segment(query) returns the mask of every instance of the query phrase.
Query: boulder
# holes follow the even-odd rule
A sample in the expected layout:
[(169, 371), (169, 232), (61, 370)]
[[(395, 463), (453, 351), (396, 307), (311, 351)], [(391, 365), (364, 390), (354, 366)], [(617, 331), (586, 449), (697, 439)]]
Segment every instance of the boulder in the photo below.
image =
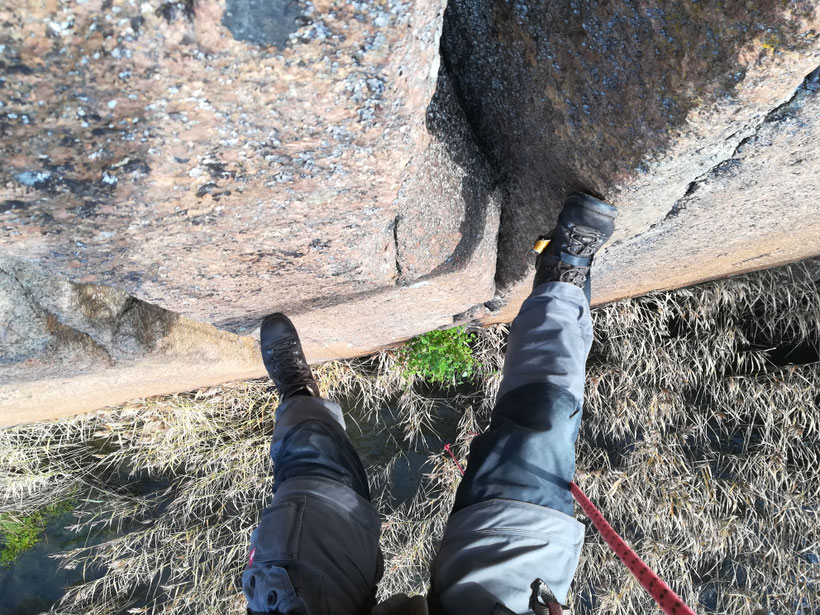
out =
[[(537, 234), (552, 227), (568, 191), (584, 190), (619, 206), (618, 231), (599, 260), (593, 283), (593, 304), (661, 289), (667, 289), (811, 256), (820, 252), (820, 209), (808, 195), (818, 192), (820, 178), (815, 162), (817, 117), (803, 110), (775, 147), (758, 152), (760, 161), (770, 156), (765, 177), (746, 176), (743, 199), (735, 190), (709, 189), (709, 200), (679, 216), (687, 198), (737, 161), (743, 148), (759, 142), (755, 136), (777, 125), (797, 99), (816, 98), (816, 70), (820, 64), (820, 19), (815, 2), (799, 1), (785, 5), (766, 0), (716, 3), (673, 0), (654, 7), (630, 1), (598, 2), (450, 0), (445, 14), (441, 49), (443, 65), (483, 151), (501, 178), (502, 204), (495, 311), (486, 322), (510, 321), (528, 291), (533, 258), (528, 252)], [(803, 159), (798, 174), (788, 160)], [(768, 179), (789, 177), (775, 184)]]
[[(270, 311), (308, 312), (361, 301), (386, 292), (410, 311), (436, 300), (449, 316), (492, 296), (498, 207), (468, 144), (455, 141), (470, 134), (458, 128), (442, 140), (426, 124), (459, 123), (460, 108), (443, 92), (432, 101), (438, 82), (438, 42), (443, 4), (436, 0), (415, 3), (277, 2), (103, 2), (47, 4), (26, 12), (0, 8), (7, 35), (5, 96), (3, 142), (1, 249), (5, 255), (37, 263), (50, 272), (77, 282), (108, 285), (183, 316), (235, 332), (248, 332)], [(350, 338), (357, 348), (368, 348), (419, 330), (372, 312), (374, 337)], [(470, 301), (431, 280), (469, 269)], [(424, 291), (403, 292), (404, 287), (429, 277)]]
[(311, 361), (362, 355), (439, 326), (510, 321), (530, 288), (533, 239), (553, 226), (566, 192), (584, 190), (615, 203), (620, 211), (616, 235), (597, 261), (593, 282), (593, 304), (810, 257), (820, 252), (817, 75), (820, 58), (820, 18), (813, 2), (754, 0), (713, 3), (673, 0), (655, 8), (632, 2), (517, 0), (314, 1), (256, 0), (80, 0), (71, 3), (43, 2), (23, 11), (1, 6), (0, 179), (0, 376), (0, 414), (5, 422), (90, 409), (110, 403), (262, 374), (254, 339), (259, 320), (267, 313), (284, 310), (295, 319)]
[(258, 346), (252, 338), (228, 333), (136, 299), (127, 293), (107, 286), (69, 282), (55, 278), (36, 266), (0, 256), (0, 414), (0, 426), (70, 415), (138, 398), (211, 386), (222, 382), (263, 376), (265, 372), (259, 358)]

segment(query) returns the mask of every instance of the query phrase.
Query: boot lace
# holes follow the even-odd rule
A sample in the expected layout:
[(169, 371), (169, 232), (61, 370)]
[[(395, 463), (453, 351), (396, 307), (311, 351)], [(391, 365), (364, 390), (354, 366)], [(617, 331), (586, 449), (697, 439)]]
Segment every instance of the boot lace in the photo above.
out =
[(559, 281), (573, 284), (579, 287), (583, 288), (586, 282), (589, 270), (589, 267), (582, 267), (570, 265), (559, 261), (557, 264)]
[(275, 377), (275, 383), (282, 396), (287, 397), (289, 393), (304, 388), (310, 388), (315, 386), (315, 380), (311, 370), (305, 359), (297, 342), (291, 339), (283, 339), (275, 342), (269, 347), (268, 352)]
[(567, 252), (580, 257), (589, 257), (593, 256), (602, 243), (603, 233), (595, 228), (580, 226), (574, 226), (569, 230), (568, 237), (568, 244), (566, 247)]

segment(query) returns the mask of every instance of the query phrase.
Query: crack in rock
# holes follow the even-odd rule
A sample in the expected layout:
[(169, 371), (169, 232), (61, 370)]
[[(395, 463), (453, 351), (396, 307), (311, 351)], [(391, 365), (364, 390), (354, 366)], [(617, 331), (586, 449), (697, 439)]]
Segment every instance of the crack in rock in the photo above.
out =
[(15, 273), (0, 267), (0, 275), (5, 275), (21, 289), (30, 306), (45, 322), (46, 330), (50, 333), (51, 341), (49, 345), (62, 342), (74, 342), (95, 352), (101, 353), (106, 361), (112, 366), (117, 363), (109, 351), (89, 334), (85, 332), (65, 324), (60, 319), (56, 314), (42, 305), (28, 288)]
[(398, 229), (401, 216), (396, 214), (392, 227), (392, 233), (394, 245), (396, 277), (395, 285), (399, 285), (401, 282), (403, 272), (400, 260)]
[[(688, 184), (682, 197), (676, 200), (661, 222), (665, 222), (678, 216), (685, 208), (687, 199), (699, 189), (706, 181), (730, 170), (742, 164), (738, 157), (741, 153), (743, 148), (756, 140), (761, 130), (767, 125), (782, 121), (790, 109), (804, 92), (816, 93), (820, 87), (820, 65), (810, 73), (805, 78), (786, 101), (771, 109), (746, 137), (741, 139), (728, 157), (715, 164)], [(737, 131), (728, 138), (732, 137), (742, 131)]]

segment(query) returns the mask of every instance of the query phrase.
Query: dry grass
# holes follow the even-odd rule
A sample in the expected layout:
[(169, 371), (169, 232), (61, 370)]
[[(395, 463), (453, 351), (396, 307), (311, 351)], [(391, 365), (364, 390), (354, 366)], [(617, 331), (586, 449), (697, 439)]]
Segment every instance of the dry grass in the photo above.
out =
[[(578, 482), (589, 496), (603, 505), (610, 520), (637, 546), (643, 556), (686, 600), (708, 612), (743, 613), (760, 601), (780, 613), (817, 613), (820, 609), (818, 596), (820, 541), (820, 419), (818, 412), (820, 368), (819, 364), (775, 366), (770, 361), (772, 347), (804, 344), (820, 348), (820, 296), (803, 268), (792, 267), (613, 305), (596, 312), (596, 329), (601, 337), (589, 362), (586, 415), (578, 448)], [(597, 540), (589, 541), (578, 575), (577, 593), (587, 599), (578, 612), (644, 613), (651, 607), (648, 599)]]
[[(792, 267), (610, 305), (594, 311), (597, 339), (590, 359), (585, 417), (578, 445), (578, 483), (640, 553), (697, 611), (739, 614), (763, 603), (778, 613), (817, 613), (820, 545), (820, 464), (819, 365), (776, 366), (771, 361), (773, 345), (820, 344), (820, 295), (803, 268)], [(86, 498), (77, 520), (77, 532), (106, 526), (123, 529), (121, 538), (62, 554), (66, 566), (104, 566), (106, 575), (70, 590), (57, 613), (168, 612), (243, 613), (238, 583), (250, 533), (270, 495), (271, 469), (267, 452), (276, 398), (264, 382), (247, 382), (129, 405), (109, 413), (0, 430), (0, 511), (26, 512), (78, 492)], [(396, 415), (397, 449), (427, 451), (429, 461), (417, 495), (408, 502), (394, 502), (388, 489), (390, 469), (402, 451), (371, 470), (372, 485), (384, 517), (383, 538), (387, 566), (380, 593), (425, 591), (427, 566), (443, 528), (459, 476), (453, 462), (435, 445), (434, 431), (443, 427), (437, 411), (445, 401), (404, 378), (393, 354), (386, 352), (367, 359), (326, 364), (317, 369), (323, 391), (371, 410), (357, 417), (362, 430), (379, 429), (377, 408), (390, 404)], [(652, 613), (650, 601), (591, 529), (573, 592), (575, 613)], [(477, 352), (481, 366), (474, 385), (445, 400), (460, 416), (454, 447), (463, 464), (471, 437), (485, 428), (499, 380), (507, 329), (499, 327), (478, 331)]]

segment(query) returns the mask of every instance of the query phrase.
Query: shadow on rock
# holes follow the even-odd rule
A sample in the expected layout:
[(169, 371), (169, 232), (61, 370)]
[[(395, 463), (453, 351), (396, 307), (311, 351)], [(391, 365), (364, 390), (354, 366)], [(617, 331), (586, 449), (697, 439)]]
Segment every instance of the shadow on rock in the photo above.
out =
[(646, 170), (643, 165), (666, 146), (685, 125), (688, 112), (697, 106), (712, 106), (732, 97), (737, 85), (744, 79), (749, 60), (739, 61), (742, 48), (757, 38), (763, 51), (791, 49), (812, 44), (799, 33), (801, 20), (813, 12), (812, 2), (790, 3), (787, 14), (782, 3), (765, 0), (720, 3), (673, 1), (655, 9), (626, 0), (605, 3), (585, 0), (569, 3), (546, 0), (532, 1), (450, 0), (446, 11), (441, 42), (442, 60), (477, 141), (502, 181), (505, 193), (500, 234), (497, 282), (502, 289), (520, 279), (526, 271), (527, 253), (535, 234), (551, 228), (566, 193), (578, 189), (602, 196)]

